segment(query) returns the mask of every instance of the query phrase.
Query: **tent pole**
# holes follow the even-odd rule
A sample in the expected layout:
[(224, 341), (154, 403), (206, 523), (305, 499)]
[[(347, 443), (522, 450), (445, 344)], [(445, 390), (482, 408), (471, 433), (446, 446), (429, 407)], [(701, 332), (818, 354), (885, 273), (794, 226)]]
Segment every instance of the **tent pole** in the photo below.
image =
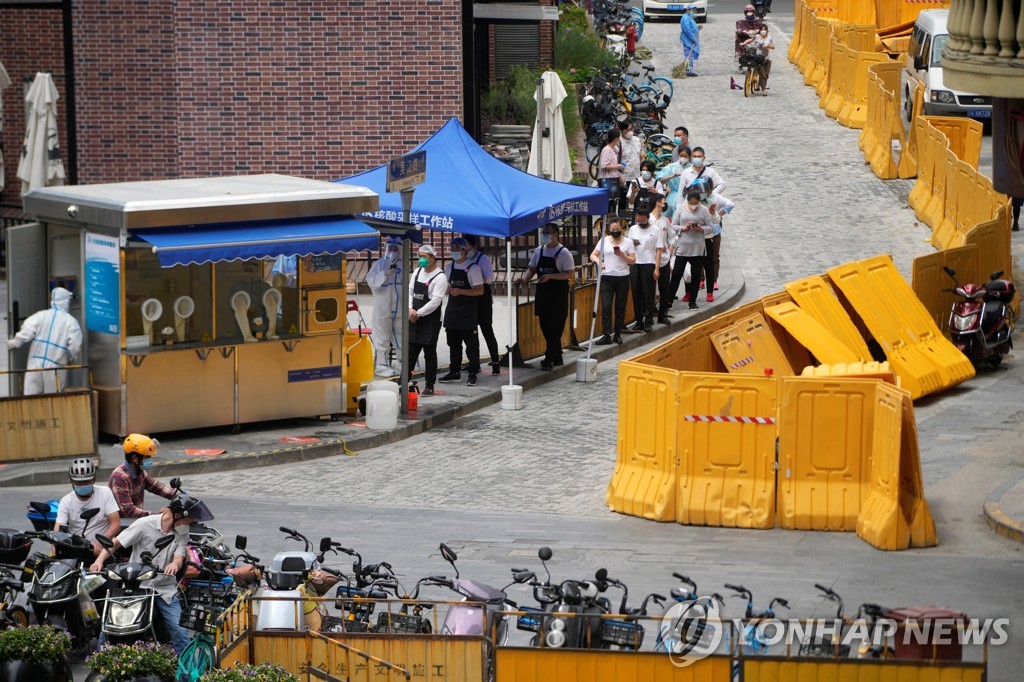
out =
[(512, 252), (511, 243), (511, 237), (506, 240), (506, 291), (509, 314), (509, 343), (507, 352), (509, 375), (509, 386), (514, 386), (513, 373), (513, 369), (514, 363), (512, 357), (512, 349), (517, 342), (514, 325), (515, 313), (512, 300), (511, 259)]

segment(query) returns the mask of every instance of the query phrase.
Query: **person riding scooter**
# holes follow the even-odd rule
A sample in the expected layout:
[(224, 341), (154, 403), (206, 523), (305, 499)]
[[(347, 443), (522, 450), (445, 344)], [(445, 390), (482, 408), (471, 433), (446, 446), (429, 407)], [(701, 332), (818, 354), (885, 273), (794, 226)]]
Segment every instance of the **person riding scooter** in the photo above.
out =
[(118, 504), (121, 518), (139, 518), (148, 516), (153, 513), (141, 508), (146, 490), (168, 499), (174, 498), (174, 490), (150, 475), (147, 470), (153, 465), (153, 458), (157, 453), (159, 444), (157, 440), (141, 434), (131, 434), (122, 442), (126, 461), (112, 471), (108, 481), (108, 485)]
[[(120, 532), (121, 524), (119, 509), (113, 494), (108, 487), (95, 485), (96, 467), (90, 458), (75, 458), (69, 467), (69, 476), (73, 490), (59, 501), (54, 531), (64, 531), (83, 536), (91, 540), (94, 553), (97, 557), (103, 548), (95, 539), (96, 535), (102, 534), (112, 538)], [(81, 518), (81, 512), (98, 507), (101, 513), (88, 519)]]
[[(203, 502), (180, 491), (166, 508), (157, 513), (138, 520), (114, 538), (111, 549), (103, 551), (91, 567), (94, 572), (100, 571), (109, 553), (120, 547), (131, 548), (132, 554), (131, 561), (141, 563), (143, 551), (152, 554), (152, 565), (162, 569), (162, 574), (143, 584), (157, 592), (159, 598), (154, 602), (170, 635), (171, 643), (176, 653), (180, 654), (188, 644), (190, 638), (187, 630), (180, 626), (181, 608), (177, 588), (177, 575), (181, 570), (187, 555), (188, 527), (193, 522), (208, 522), (215, 518)], [(175, 538), (171, 544), (161, 549), (157, 547), (157, 539), (172, 532)]]

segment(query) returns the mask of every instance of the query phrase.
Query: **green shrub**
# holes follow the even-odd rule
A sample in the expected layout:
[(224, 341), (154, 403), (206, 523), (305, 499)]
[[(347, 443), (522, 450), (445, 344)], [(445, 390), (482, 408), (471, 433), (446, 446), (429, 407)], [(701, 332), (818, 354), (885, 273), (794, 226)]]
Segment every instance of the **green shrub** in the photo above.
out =
[(65, 661), (72, 647), (72, 640), (68, 632), (46, 625), (9, 629), (0, 631), (0, 661), (22, 661), (35, 663), (54, 664)]
[(264, 663), (259, 665), (249, 665), (241, 664), (229, 669), (221, 669), (210, 671), (201, 678), (201, 682), (299, 682), (298, 678), (290, 673), (283, 667), (276, 664)]
[(558, 30), (562, 29), (575, 31), (579, 33), (587, 33), (590, 29), (585, 8), (568, 5), (563, 5), (560, 9), (559, 15)]
[(574, 69), (577, 73), (589, 69), (615, 65), (615, 57), (612, 53), (601, 46), (599, 38), (593, 32), (581, 33), (571, 30), (560, 29), (556, 33), (554, 51), (554, 65), (556, 69), (567, 72)]
[(146, 675), (173, 678), (177, 670), (177, 659), (173, 651), (167, 646), (146, 642), (138, 642), (132, 645), (123, 644), (117, 645), (105, 645), (101, 647), (86, 660), (89, 669), (102, 676), (105, 682), (122, 682)]

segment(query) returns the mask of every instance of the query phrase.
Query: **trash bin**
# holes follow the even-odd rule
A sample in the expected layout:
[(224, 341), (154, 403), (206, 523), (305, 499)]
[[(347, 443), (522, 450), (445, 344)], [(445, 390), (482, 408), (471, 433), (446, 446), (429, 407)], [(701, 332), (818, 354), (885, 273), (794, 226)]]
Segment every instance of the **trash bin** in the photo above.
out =
[[(884, 617), (899, 623), (899, 629), (895, 637), (894, 656), (898, 659), (962, 661), (962, 633), (967, 624), (967, 615), (961, 612), (934, 606), (897, 608), (884, 613)], [(908, 625), (908, 621), (914, 621), (914, 625)]]

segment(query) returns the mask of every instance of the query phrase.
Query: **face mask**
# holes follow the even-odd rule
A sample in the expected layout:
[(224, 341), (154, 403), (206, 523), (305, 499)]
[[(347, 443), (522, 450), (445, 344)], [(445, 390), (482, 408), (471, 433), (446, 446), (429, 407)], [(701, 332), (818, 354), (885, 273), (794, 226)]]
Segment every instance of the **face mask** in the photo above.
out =
[(620, 238), (622, 233), (621, 230), (611, 230), (610, 232), (609, 230), (609, 235), (614, 238)]
[(753, 13), (746, 13), (745, 15), (747, 20), (753, 20), (755, 16), (755, 14)]
[(624, 139), (628, 139), (626, 140), (632, 139), (633, 133), (631, 132), (624, 132), (623, 135)]
[(646, 222), (637, 222), (637, 224), (640, 228), (644, 228), (648, 227), (649, 223), (649, 222), (644, 221)]
[(684, 167), (688, 167), (692, 164), (691, 163), (689, 158), (687, 158), (683, 157), (679, 159), (679, 163), (683, 165)]
[(555, 238), (555, 233), (548, 234), (546, 233), (542, 233), (541, 238), (543, 243), (549, 244), (554, 242)]
[(418, 263), (421, 268), (427, 268), (429, 265), (429, 260), (425, 257), (421, 257), (418, 259)]
[(78, 486), (73, 486), (74, 491), (77, 495), (83, 497), (88, 497), (93, 493), (94, 487), (93, 483), (88, 485)]
[(692, 165), (696, 167), (700, 167), (703, 165), (704, 161), (703, 157), (694, 157), (692, 160)]
[(762, 38), (766, 38), (768, 34), (767, 32), (761, 32), (760, 35)]
[(454, 250), (452, 252), (451, 250), (451, 255), (454, 260), (460, 260), (463, 256), (463, 251)]
[(674, 136), (673, 141), (677, 147), (678, 146), (682, 144), (682, 139), (679, 137), (675, 137)]
[(647, 171), (642, 171), (641, 173), (641, 177), (645, 180), (649, 180), (651, 177), (651, 172)]
[(692, 209), (694, 209), (699, 206), (699, 201), (697, 202), (688, 202), (688, 206)]
[(142, 461), (142, 469), (151, 469), (153, 465), (153, 459), (151, 458), (147, 458)]

